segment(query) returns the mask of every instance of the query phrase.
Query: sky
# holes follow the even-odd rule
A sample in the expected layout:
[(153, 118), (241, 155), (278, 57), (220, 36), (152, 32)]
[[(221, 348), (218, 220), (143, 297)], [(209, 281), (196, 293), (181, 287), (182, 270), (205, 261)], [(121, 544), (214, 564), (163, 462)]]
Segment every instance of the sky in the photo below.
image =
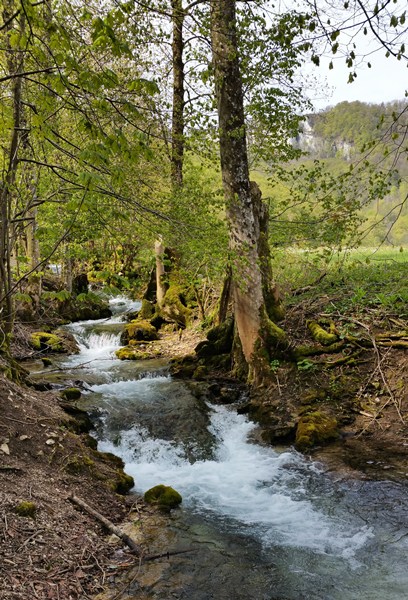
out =
[(376, 103), (389, 102), (393, 100), (403, 100), (408, 89), (408, 70), (406, 61), (399, 61), (393, 57), (386, 58), (383, 52), (378, 52), (370, 58), (372, 65), (371, 69), (364, 65), (357, 69), (357, 77), (353, 83), (347, 83), (349, 71), (346, 66), (344, 60), (335, 62), (332, 70), (328, 69), (329, 59), (322, 59), (320, 67), (311, 67), (313, 75), (319, 77), (320, 82), (309, 89), (308, 95), (317, 110), (321, 110), (328, 106), (332, 106), (340, 102), (358, 100), (369, 103)]

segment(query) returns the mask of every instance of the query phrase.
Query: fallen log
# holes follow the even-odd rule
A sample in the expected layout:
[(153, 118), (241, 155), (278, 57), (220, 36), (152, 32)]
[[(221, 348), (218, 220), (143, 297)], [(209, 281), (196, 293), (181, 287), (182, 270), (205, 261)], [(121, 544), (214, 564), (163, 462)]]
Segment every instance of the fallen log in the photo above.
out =
[(86, 502), (79, 498), (73, 495), (69, 495), (69, 500), (84, 510), (92, 516), (102, 524), (103, 524), (105, 528), (118, 537), (129, 547), (134, 554), (140, 557), (142, 556), (142, 550), (140, 546), (129, 536), (116, 526), (109, 520), (87, 504)]

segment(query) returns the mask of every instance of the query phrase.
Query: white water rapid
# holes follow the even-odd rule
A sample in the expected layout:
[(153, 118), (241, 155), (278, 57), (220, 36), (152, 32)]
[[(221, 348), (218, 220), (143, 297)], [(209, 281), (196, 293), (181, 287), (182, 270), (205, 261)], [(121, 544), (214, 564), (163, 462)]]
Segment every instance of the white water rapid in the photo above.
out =
[[(100, 412), (96, 426), (99, 450), (112, 452), (124, 459), (126, 471), (134, 477), (137, 491), (142, 493), (156, 484), (171, 485), (183, 495), (181, 514), (192, 515), (228, 536), (242, 536), (242, 545), (258, 544), (257, 559), (263, 564), (272, 557), (282, 579), (279, 598), (295, 600), (403, 600), (408, 580), (403, 558), (408, 548), (408, 530), (405, 505), (398, 499), (398, 512), (393, 515), (392, 494), (400, 494), (399, 486), (388, 482), (338, 481), (326, 475), (321, 467), (292, 450), (278, 451), (250, 441), (256, 426), (230, 407), (214, 405), (197, 405), (197, 400), (182, 382), (173, 380), (165, 373), (165, 365), (148, 361), (141, 363), (119, 361), (113, 353), (120, 343), (120, 312), (138, 308), (122, 298), (112, 303), (116, 314), (109, 320), (77, 323), (68, 327), (78, 340), (81, 352), (65, 361), (64, 366), (70, 365), (78, 378), (90, 373), (94, 378), (85, 399), (85, 405)], [(276, 598), (255, 589), (239, 597), (255, 600)], [(230, 598), (219, 592), (206, 596), (193, 591), (187, 596), (174, 596), (182, 598)]]

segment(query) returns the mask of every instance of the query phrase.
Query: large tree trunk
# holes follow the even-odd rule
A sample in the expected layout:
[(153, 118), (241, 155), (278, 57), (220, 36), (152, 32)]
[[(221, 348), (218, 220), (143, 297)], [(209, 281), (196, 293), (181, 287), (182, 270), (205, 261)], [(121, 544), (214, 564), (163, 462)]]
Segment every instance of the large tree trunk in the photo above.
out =
[[(249, 367), (249, 378), (259, 382), (265, 369), (265, 348), (284, 339), (284, 332), (271, 322), (265, 302), (264, 291), (272, 287), (267, 280), (271, 274), (260, 223), (266, 221), (263, 217), (261, 196), (258, 188), (250, 185), (245, 127), (242, 82), (239, 65), (236, 27), (235, 0), (214, 0), (211, 4), (211, 30), (213, 59), (219, 126), (221, 168), (229, 231), (232, 260), (232, 290), (234, 305), (234, 315), (244, 357)], [(259, 254), (263, 254), (262, 261)]]
[[(8, 164), (1, 183), (0, 196), (0, 322), (6, 334), (12, 331), (14, 317), (13, 312), (11, 262), (12, 247), (11, 238), (11, 207), (12, 197), (18, 166), (18, 155), (20, 135), (20, 129), (22, 110), (22, 77), (14, 77), (11, 90), (13, 106), (13, 127), (8, 152)], [(23, 70), (23, 60), (11, 49), (9, 41), (9, 26), (5, 31), (5, 35), (1, 40), (7, 49), (6, 59), (8, 71), (11, 76)], [(14, 12), (14, 5), (13, 1), (6, 1), (3, 7), (3, 20), (6, 24)], [(20, 16), (20, 23), (21, 33), (24, 28), (24, 16)]]
[(183, 27), (185, 15), (182, 4), (182, 0), (172, 0), (172, 25), (173, 29), (172, 48), (173, 76), (173, 98), (172, 121), (172, 143), (171, 166), (171, 178), (173, 189), (181, 188), (183, 184), (184, 137), (184, 74), (183, 51), (184, 47), (183, 36)]

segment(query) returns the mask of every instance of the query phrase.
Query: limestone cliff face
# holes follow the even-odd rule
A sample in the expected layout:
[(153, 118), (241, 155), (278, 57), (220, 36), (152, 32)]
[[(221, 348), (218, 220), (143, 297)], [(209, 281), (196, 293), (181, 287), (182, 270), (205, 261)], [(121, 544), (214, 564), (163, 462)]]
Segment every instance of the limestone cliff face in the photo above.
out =
[(297, 136), (291, 140), (293, 146), (312, 155), (312, 157), (319, 158), (325, 158), (340, 157), (348, 161), (351, 160), (354, 148), (352, 144), (340, 138), (330, 139), (326, 139), (316, 134), (310, 119), (305, 119)]

